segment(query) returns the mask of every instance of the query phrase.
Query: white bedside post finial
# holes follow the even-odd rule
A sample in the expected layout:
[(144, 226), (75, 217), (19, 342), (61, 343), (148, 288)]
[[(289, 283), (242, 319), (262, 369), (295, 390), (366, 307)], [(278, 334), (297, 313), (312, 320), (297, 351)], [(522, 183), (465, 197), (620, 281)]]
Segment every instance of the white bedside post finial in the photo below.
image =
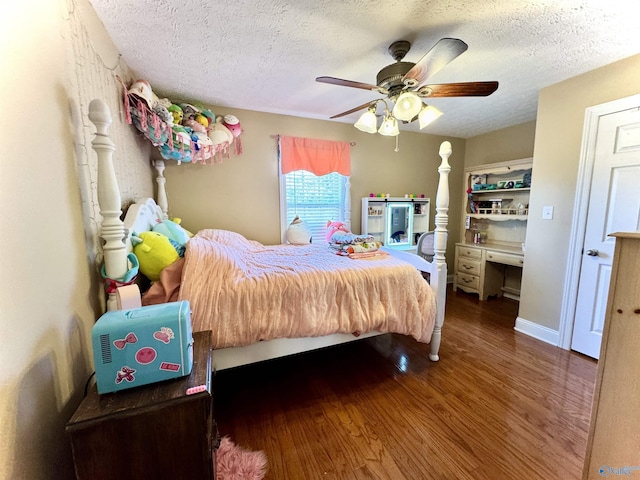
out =
[[(124, 240), (126, 233), (121, 217), (121, 199), (115, 174), (112, 155), (115, 150), (115, 144), (108, 135), (108, 129), (112, 122), (111, 112), (105, 102), (99, 99), (95, 99), (90, 102), (89, 109), (89, 118), (96, 127), (96, 134), (92, 146), (97, 155), (98, 163), (98, 181), (97, 190), (100, 213), (103, 218), (100, 235), (105, 242), (103, 246), (105, 270), (106, 276), (113, 279), (122, 279), (128, 271), (128, 264), (126, 247)], [(115, 293), (111, 293), (107, 301), (107, 310), (115, 310), (117, 302)]]

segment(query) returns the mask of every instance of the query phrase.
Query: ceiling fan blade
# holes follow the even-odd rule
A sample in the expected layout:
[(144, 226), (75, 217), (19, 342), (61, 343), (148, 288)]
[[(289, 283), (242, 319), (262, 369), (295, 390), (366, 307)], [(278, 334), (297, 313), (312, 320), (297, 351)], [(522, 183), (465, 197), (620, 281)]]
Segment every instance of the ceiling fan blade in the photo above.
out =
[(342, 79), (334, 77), (324, 76), (315, 78), (317, 82), (350, 87), (368, 90), (375, 91), (383, 94), (387, 94), (388, 90), (379, 86), (365, 83)]
[(442, 38), (403, 76), (403, 83), (408, 86), (414, 86), (418, 85), (436, 73), (453, 60), (468, 49), (468, 45), (461, 40), (453, 38)]
[(454, 97), (477, 96), (486, 96), (490, 95), (498, 89), (498, 81), (488, 81), (486, 82), (469, 82), (427, 85), (419, 87), (415, 92), (421, 97), (428, 97), (432, 98), (439, 97)]
[(330, 119), (338, 118), (350, 114), (368, 107), (373, 105), (378, 101), (371, 101), (347, 111), (331, 116)]

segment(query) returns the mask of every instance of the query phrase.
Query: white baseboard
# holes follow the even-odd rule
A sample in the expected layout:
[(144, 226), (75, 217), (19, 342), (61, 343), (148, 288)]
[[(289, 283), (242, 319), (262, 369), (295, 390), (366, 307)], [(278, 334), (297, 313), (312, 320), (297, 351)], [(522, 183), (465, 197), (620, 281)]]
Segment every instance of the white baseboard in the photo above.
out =
[(519, 317), (517, 317), (514, 328), (515, 330), (555, 346), (559, 346), (559, 331), (543, 326)]

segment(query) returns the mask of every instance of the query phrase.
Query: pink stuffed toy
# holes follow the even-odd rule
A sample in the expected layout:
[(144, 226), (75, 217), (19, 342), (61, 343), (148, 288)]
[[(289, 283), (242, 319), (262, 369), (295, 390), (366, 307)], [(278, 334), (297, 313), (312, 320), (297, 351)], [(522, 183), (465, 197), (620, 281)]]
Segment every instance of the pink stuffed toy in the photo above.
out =
[(326, 238), (327, 242), (330, 242), (332, 237), (334, 233), (339, 232), (350, 233), (346, 226), (343, 222), (337, 221), (327, 221), (327, 229)]

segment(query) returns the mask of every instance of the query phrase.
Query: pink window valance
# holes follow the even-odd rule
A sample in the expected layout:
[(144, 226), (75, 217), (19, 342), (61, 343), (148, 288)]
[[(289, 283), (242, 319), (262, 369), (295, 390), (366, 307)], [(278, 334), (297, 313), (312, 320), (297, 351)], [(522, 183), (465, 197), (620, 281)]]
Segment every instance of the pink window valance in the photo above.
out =
[(345, 142), (313, 139), (297, 137), (280, 136), (280, 156), (282, 173), (285, 174), (297, 170), (306, 170), (318, 176), (326, 175), (334, 171), (346, 176), (350, 176), (350, 142)]

